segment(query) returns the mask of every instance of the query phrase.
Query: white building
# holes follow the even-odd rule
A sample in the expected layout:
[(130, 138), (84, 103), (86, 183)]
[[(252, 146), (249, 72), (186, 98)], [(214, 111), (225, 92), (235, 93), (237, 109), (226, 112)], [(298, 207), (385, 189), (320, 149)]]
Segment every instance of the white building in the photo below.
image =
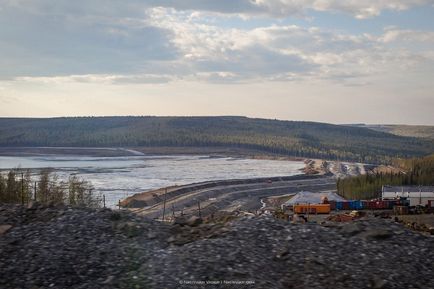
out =
[(410, 202), (410, 206), (415, 206), (420, 205), (424, 206), (427, 205), (430, 199), (434, 205), (434, 186), (383, 186), (382, 193), (382, 199), (384, 200), (391, 199), (395, 199), (401, 197), (407, 198)]

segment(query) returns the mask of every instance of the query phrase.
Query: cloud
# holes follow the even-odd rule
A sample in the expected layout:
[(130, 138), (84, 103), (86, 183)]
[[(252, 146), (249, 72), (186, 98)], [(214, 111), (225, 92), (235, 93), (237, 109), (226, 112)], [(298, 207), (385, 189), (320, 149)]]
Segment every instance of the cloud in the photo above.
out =
[(317, 1), (312, 1), (311, 8), (318, 11), (330, 11), (341, 12), (352, 15), (359, 19), (364, 19), (373, 17), (378, 16), (385, 10), (394, 11), (400, 11), (409, 9), (416, 6), (420, 6), (432, 3), (434, 2), (431, 0), (366, 0), (362, 1), (358, 0), (315, 0)]
[[(249, 29), (224, 28), (205, 23), (200, 19), (192, 19), (188, 13), (165, 8), (153, 8), (148, 11), (150, 24), (173, 32), (172, 44), (179, 49), (181, 57), (178, 64), (187, 64), (188, 69), (184, 73), (195, 72), (217, 73), (221, 71), (228, 72), (239, 77), (229, 78), (235, 80), (241, 78), (255, 80), (261, 79), (294, 80), (318, 78), (344, 79), (386, 73), (391, 70), (404, 70), (416, 67), (424, 61), (424, 52), (404, 45), (400, 42), (393, 47), (386, 46), (383, 39), (389, 39), (391, 31), (386, 30), (383, 35), (378, 36), (367, 33), (356, 35), (316, 27), (306, 28), (294, 25), (274, 25)], [(412, 39), (416, 42), (430, 39), (421, 33), (415, 33)], [(405, 34), (412, 35), (412, 30), (407, 30)]]
[(434, 4), (432, 0), (366, 0), (362, 1), (356, 0), (221, 0), (217, 1), (213, 0), (150, 0), (144, 1), (140, 0), (114, 1), (95, 0), (91, 1), (79, 0), (73, 1), (59, 0), (54, 3), (48, 0), (2, 0), (0, 3), (0, 8), (9, 7), (24, 10), (30, 13), (39, 14), (59, 15), (64, 14), (67, 10), (69, 15), (81, 15), (85, 14), (94, 15), (111, 15), (132, 17), (139, 17), (146, 9), (158, 7), (173, 8), (179, 11), (204, 11), (225, 14), (240, 14), (248, 16), (264, 16), (277, 17), (300, 16), (311, 10), (330, 12), (340, 12), (348, 14), (360, 19), (373, 17), (380, 15), (382, 11), (388, 10), (397, 11), (405, 10), (417, 6)]
[(135, 83), (144, 84), (149, 84), (166, 83), (170, 81), (174, 80), (172, 76), (166, 75), (139, 74), (137, 75), (119, 75), (97, 74), (88, 74), (86, 75), (79, 75), (57, 76), (41, 77), (35, 76), (31, 77), (27, 76), (23, 77), (17, 77), (13, 79), (13, 81), (20, 82), (34, 83), (51, 84), (81, 83), (109, 84), (131, 84)]
[(385, 43), (389, 43), (398, 41), (399, 42), (423, 42), (434, 43), (434, 31), (421, 31), (413, 30), (405, 29), (407, 30), (399, 29), (392, 28), (390, 29), (386, 29), (385, 33), (378, 39)]
[[(144, 14), (140, 13), (135, 16), (134, 12), (122, 14), (122, 9), (117, 16), (115, 11), (111, 11), (105, 15), (101, 14), (104, 9), (100, 9), (99, 14), (79, 13), (83, 8), (78, 5), (72, 5), (67, 9), (62, 4), (45, 5), (46, 1), (36, 0), (31, 2), (23, 1), (11, 1), (12, 4), (0, 12), (0, 37), (2, 41), (0, 45), (0, 54), (8, 56), (0, 58), (0, 78), (10, 78), (16, 76), (42, 76), (84, 74), (99, 74), (114, 73), (119, 74), (144, 73), (149, 69), (158, 66), (154, 63), (169, 61), (177, 58), (177, 48), (170, 45), (170, 32), (157, 27), (148, 25), (136, 17)], [(134, 16), (130, 19), (127, 15)]]
[[(224, 14), (237, 15), (278, 15), (283, 16), (304, 13), (310, 10), (342, 12), (361, 18), (377, 15), (384, 10), (403, 10), (427, 2), (422, 0), (334, 1), (317, 0), (305, 1), (268, 0), (244, 1), (239, 0), (229, 1), (141, 1), (109, 2), (99, 0), (82, 2), (37, 0), (31, 1), (1, 1), (2, 9), (0, 17), (0, 54), (9, 56), (0, 58), (0, 78), (42, 82), (67, 82), (123, 84), (128, 83), (164, 83), (176, 80), (192, 80), (228, 83), (233, 82), (252, 82), (269, 80), (286, 81), (325, 79), (341, 81), (379, 74), (392, 70), (403, 70), (417, 68), (420, 64), (432, 59), (432, 45), (433, 33), (393, 27), (386, 29), (382, 35), (345, 33), (341, 30), (283, 24), (277, 20), (248, 28), (218, 25), (211, 20), (225, 18)], [(236, 19), (240, 20), (239, 16), (230, 16), (229, 21)], [(256, 24), (251, 18), (245, 22)]]
[(362, 1), (358, 0), (222, 0), (218, 1), (210, 0), (185, 0), (181, 1), (169, 0), (160, 0), (158, 1), (149, 1), (148, 5), (153, 7), (157, 6), (174, 8), (178, 10), (193, 10), (208, 11), (229, 14), (257, 15), (277, 17), (300, 16), (305, 14), (308, 10), (340, 12), (348, 14), (360, 19), (370, 18), (380, 15), (382, 11), (388, 10), (397, 11), (407, 10), (412, 7), (429, 4), (433, 4), (433, 0), (366, 0)]

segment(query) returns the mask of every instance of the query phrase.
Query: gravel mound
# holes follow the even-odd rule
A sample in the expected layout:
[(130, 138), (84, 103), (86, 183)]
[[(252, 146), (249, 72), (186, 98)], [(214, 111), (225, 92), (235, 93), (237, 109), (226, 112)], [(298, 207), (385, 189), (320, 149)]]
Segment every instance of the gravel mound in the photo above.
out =
[(0, 237), (0, 288), (135, 288), (134, 283), (147, 284), (151, 281), (144, 278), (139, 280), (134, 274), (135, 270), (147, 261), (148, 252), (157, 251), (167, 245), (166, 240), (169, 236), (169, 228), (159, 223), (144, 219), (128, 213), (106, 210), (94, 210), (76, 209), (65, 207), (28, 209), (16, 207), (0, 207), (0, 223), (12, 225), (12, 228)]
[(337, 288), (434, 288), (434, 237), (411, 231), (389, 219), (369, 217), (346, 224), (329, 223), (323, 224), (292, 224), (269, 217), (246, 217), (228, 222), (215, 224), (203, 223), (196, 219), (180, 221), (171, 226), (139, 217), (129, 213), (107, 210), (89, 210), (64, 207), (48, 208), (39, 207), (30, 209), (20, 207), (4, 206), (0, 208), (0, 225), (12, 225), (10, 229), (0, 235), (0, 288)]

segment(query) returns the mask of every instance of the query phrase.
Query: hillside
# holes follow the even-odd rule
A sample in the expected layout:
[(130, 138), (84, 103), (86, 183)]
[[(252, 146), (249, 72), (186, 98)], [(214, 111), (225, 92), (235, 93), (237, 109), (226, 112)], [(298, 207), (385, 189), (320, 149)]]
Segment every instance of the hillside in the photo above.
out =
[(434, 126), (410, 125), (373, 125), (357, 124), (356, 127), (360, 127), (367, 128), (378, 131), (383, 132), (389, 133), (401, 136), (414, 137), (423, 138), (434, 139)]
[(369, 199), (379, 197), (381, 193), (382, 186), (387, 185), (402, 186), (413, 185), (430, 186), (434, 185), (434, 154), (423, 158), (397, 159), (393, 161), (394, 168), (399, 172), (395, 172), (394, 170), (386, 171), (377, 168), (367, 175), (355, 176), (342, 179), (338, 179), (337, 185), (338, 193), (348, 199)]
[(394, 135), (365, 128), (308, 122), (283, 121), (227, 116), (223, 117), (93, 117), (40, 119), (24, 118), (0, 118), (0, 147), (70, 146), (99, 147), (146, 147), (157, 146), (177, 147), (181, 146), (194, 147), (233, 147), (258, 150), (269, 153), (301, 157), (348, 160), (372, 163), (385, 162), (397, 157), (413, 157), (425, 155), (434, 152), (434, 141)]

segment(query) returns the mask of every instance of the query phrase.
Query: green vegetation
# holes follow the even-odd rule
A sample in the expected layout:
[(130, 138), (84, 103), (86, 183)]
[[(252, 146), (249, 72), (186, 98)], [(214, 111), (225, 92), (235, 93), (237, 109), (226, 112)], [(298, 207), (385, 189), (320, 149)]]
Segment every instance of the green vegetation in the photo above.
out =
[(364, 128), (309, 122), (301, 122), (255, 119), (227, 116), (229, 117), (98, 117), (35, 119), (5, 118), (0, 119), (0, 146), (7, 147), (65, 146), (106, 147), (157, 147), (161, 146), (174, 147), (232, 147), (257, 150), (268, 153), (290, 156), (377, 163), (389, 162), (394, 158), (418, 157), (430, 154), (434, 151), (434, 141), (393, 135)]
[(354, 126), (367, 128), (378, 131), (383, 132), (390, 133), (395, 135), (411, 137), (425, 138), (430, 139), (434, 139), (434, 126), (412, 125), (367, 125), (361, 124), (359, 125), (354, 125)]
[(93, 188), (90, 183), (81, 179), (76, 176), (70, 176), (68, 181), (59, 181), (58, 177), (48, 169), (41, 170), (38, 180), (33, 182), (31, 178), (31, 173), (29, 170), (23, 171), (16, 169), (8, 172), (6, 175), (0, 174), (0, 203), (20, 203), (25, 204), (31, 201), (36, 201), (43, 204), (66, 204), (74, 206), (87, 207), (100, 207), (101, 201), (93, 192)]
[(404, 171), (401, 173), (379, 173), (364, 175), (342, 179), (338, 179), (337, 184), (337, 189), (339, 194), (348, 199), (367, 199), (376, 198), (381, 195), (381, 190), (383, 185), (393, 185), (397, 186), (402, 185), (434, 185), (434, 155), (422, 158), (416, 158), (404, 160), (397, 160), (393, 163)]

